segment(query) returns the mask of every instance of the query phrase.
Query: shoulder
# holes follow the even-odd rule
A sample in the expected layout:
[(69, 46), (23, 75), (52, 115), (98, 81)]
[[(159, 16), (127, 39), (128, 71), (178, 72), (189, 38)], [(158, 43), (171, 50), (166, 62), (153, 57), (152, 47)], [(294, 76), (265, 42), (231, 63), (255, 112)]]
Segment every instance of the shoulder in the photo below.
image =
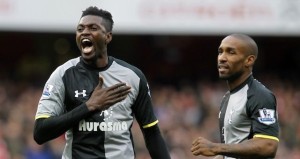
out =
[(255, 98), (267, 100), (265, 99), (275, 99), (275, 97), (273, 93), (273, 92), (260, 82), (258, 80), (254, 79), (249, 83), (249, 86), (248, 95)]
[(116, 63), (117, 64), (125, 69), (127, 69), (131, 71), (132, 71), (132, 73), (136, 74), (138, 77), (144, 80), (146, 79), (144, 74), (140, 69), (135, 66), (128, 63), (123, 60), (112, 57)]
[(50, 76), (50, 79), (54, 79), (61, 78), (63, 77), (67, 70), (75, 66), (79, 63), (80, 59), (80, 57), (75, 58), (71, 59), (59, 66), (54, 70)]
[(67, 70), (72, 67), (76, 66), (80, 61), (80, 57), (76, 57), (78, 58), (74, 58), (69, 60), (63, 64), (58, 67), (58, 69), (62, 70), (63, 71)]
[(63, 64), (57, 67), (53, 73), (52, 74), (52, 75), (56, 75), (63, 76), (67, 70), (77, 65), (80, 61), (80, 57), (76, 57), (78, 58), (74, 58), (69, 60)]
[(248, 98), (248, 103), (247, 101), (248, 108), (253, 111), (257, 109), (267, 108), (268, 109), (276, 109), (276, 98), (272, 91), (270, 90), (261, 83), (255, 79), (254, 79), (249, 83)]

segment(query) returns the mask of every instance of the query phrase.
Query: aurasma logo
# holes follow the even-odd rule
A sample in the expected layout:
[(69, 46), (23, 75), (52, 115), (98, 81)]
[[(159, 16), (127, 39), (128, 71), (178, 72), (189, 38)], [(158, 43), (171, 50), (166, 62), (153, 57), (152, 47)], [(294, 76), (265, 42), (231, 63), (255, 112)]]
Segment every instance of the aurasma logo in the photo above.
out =
[(126, 122), (125, 121), (121, 122), (88, 122), (84, 120), (81, 120), (79, 123), (79, 131), (117, 131), (128, 130), (128, 126)]

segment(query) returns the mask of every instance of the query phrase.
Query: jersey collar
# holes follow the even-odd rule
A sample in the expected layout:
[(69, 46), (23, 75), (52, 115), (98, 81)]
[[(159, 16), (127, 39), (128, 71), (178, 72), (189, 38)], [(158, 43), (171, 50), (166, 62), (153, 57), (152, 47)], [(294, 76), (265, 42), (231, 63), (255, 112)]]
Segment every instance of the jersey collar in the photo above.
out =
[(231, 89), (230, 94), (236, 93), (238, 91), (251, 81), (254, 79), (253, 75), (251, 74), (245, 81), (238, 86), (232, 90)]
[(108, 69), (112, 64), (114, 60), (115, 59), (111, 56), (108, 56), (108, 64), (106, 66), (99, 68), (91, 66), (87, 64), (83, 61), (82, 57), (80, 57), (80, 63), (82, 63), (83, 67), (84, 67), (91, 70), (104, 71)]

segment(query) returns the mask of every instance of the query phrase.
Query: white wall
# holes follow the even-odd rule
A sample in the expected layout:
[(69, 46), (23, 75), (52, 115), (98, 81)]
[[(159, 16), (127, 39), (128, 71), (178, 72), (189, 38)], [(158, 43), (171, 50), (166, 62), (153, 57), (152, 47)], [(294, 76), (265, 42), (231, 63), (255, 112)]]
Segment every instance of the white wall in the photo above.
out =
[(266, 35), (300, 35), (300, 0), (159, 0), (155, 1), (147, 0), (0, 0), (0, 31), (22, 31), (45, 32), (74, 32), (78, 21), (83, 10), (92, 5), (109, 11), (112, 13), (115, 23), (114, 33), (125, 34), (191, 34), (202, 35), (200, 34), (212, 35), (225, 34), (235, 32), (242, 32), (251, 34)]

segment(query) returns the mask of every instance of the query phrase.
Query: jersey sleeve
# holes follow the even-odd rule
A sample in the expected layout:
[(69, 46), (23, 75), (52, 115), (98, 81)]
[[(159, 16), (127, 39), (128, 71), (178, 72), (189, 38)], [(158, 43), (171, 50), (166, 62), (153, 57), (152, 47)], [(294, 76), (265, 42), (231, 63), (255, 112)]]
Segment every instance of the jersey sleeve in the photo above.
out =
[(45, 85), (43, 90), (42, 95), (39, 101), (35, 119), (43, 118), (47, 118), (51, 116), (57, 116), (64, 113), (64, 96), (65, 90), (64, 85), (62, 79), (62, 68), (58, 67), (51, 75), (47, 81)]
[(148, 128), (153, 126), (157, 124), (158, 122), (153, 110), (153, 106), (150, 91), (149, 86), (145, 77), (141, 72), (139, 75), (140, 79), (139, 86), (139, 88), (137, 97), (133, 106), (133, 111), (137, 121), (142, 128)]
[(274, 95), (270, 92), (266, 91), (261, 91), (263, 92), (257, 92), (257, 94), (253, 95), (249, 99), (247, 107), (248, 113), (248, 114), (251, 118), (252, 122), (252, 129), (253, 137), (257, 137), (273, 139), (278, 141), (279, 130), (278, 117), (276, 99)]

